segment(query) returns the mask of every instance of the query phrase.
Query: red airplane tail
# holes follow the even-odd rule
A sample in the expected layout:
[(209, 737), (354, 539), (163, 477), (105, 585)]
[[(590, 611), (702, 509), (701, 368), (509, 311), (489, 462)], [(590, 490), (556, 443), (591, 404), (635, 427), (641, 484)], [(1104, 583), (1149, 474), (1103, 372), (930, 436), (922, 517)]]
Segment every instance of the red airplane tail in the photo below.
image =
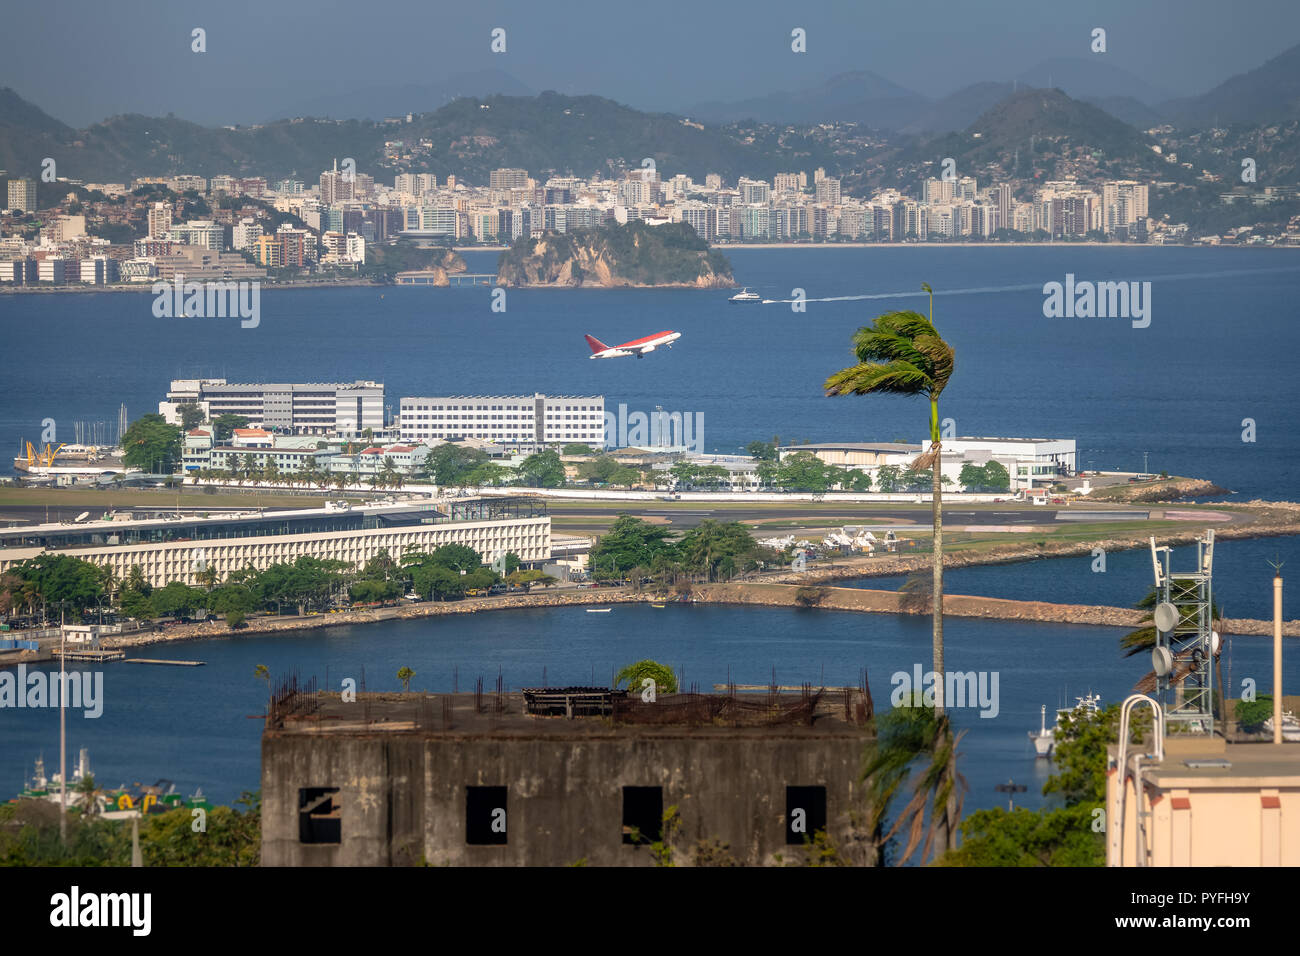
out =
[(606, 350), (610, 347), (608, 346), (592, 336), (588, 334), (584, 336), (593, 353), (597, 353)]

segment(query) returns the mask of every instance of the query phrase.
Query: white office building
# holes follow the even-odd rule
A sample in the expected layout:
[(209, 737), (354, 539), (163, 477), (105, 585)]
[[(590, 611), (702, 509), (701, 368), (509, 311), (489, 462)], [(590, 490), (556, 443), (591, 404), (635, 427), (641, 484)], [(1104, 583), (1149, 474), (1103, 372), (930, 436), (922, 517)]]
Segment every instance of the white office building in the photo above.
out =
[(382, 383), (366, 380), (349, 383), (229, 383), (224, 379), (172, 380), (166, 401), (159, 403), (159, 411), (172, 425), (180, 422), (177, 406), (187, 402), (197, 403), (211, 421), (224, 413), (247, 417), (250, 425), (289, 434), (334, 435), (356, 435), (368, 428), (378, 430), (384, 427), (384, 392)]
[(400, 400), (400, 438), (404, 442), (473, 438), (501, 444), (530, 446), (581, 443), (596, 447), (605, 445), (604, 396), (547, 396), (539, 393), (531, 396), (481, 396), (405, 397)]

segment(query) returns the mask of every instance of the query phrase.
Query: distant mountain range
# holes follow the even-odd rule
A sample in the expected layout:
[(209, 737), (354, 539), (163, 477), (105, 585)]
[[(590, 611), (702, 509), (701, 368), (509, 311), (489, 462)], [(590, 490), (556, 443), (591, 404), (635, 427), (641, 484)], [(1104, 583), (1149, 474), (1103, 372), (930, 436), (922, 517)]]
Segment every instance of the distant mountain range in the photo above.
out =
[(1131, 125), (1146, 128), (1163, 123), (1195, 127), (1283, 121), (1300, 117), (1300, 44), (1258, 68), (1232, 78), (1201, 96), (1180, 98), (1106, 62), (1101, 56), (1090, 59), (1058, 58), (1045, 61), (1007, 81), (977, 83), (935, 100), (867, 71), (840, 74), (805, 90), (779, 92), (732, 102), (702, 102), (683, 111), (705, 122), (724, 123), (752, 120), (762, 123), (856, 122), (881, 130), (915, 133), (948, 132), (967, 128), (980, 114), (1021, 88), (1054, 88), (1096, 106)]
[[(523, 87), (515, 78), (497, 71), (458, 75), (431, 85), (375, 89), (299, 104), (309, 113), (316, 104), (335, 119), (285, 118), (250, 128), (208, 128), (174, 117), (116, 116), (82, 130), (71, 129), (10, 89), (0, 89), (0, 166), (11, 175), (38, 176), (44, 157), (55, 158), (60, 175), (93, 182), (178, 173), (295, 176), (312, 181), (337, 158), (352, 157), (362, 171), (425, 171), (485, 182), (492, 167), (522, 167), (537, 175), (570, 173), (584, 176), (640, 167), (648, 157), (668, 176), (682, 171), (699, 180), (708, 172), (769, 178), (778, 171), (823, 167), (858, 184), (888, 181), (882, 164), (911, 156), (918, 162), (961, 153), (971, 163), (1000, 162), (1028, 150), (1031, 136), (1060, 146), (1099, 152), (1108, 169), (1168, 169), (1139, 130), (1165, 121), (1193, 130), (1213, 124), (1244, 127), (1283, 125), (1272, 167), (1296, 171), (1292, 156), (1300, 135), (1300, 45), (1198, 97), (1149, 103), (1124, 89), (1149, 98), (1163, 93), (1099, 62), (1050, 61), (1023, 74), (1071, 84), (1076, 91), (1026, 89), (1020, 80), (975, 84), (934, 101), (867, 71), (843, 74), (806, 91), (753, 98), (737, 104), (704, 104), (683, 116), (639, 111), (597, 96), (565, 96), (553, 92), (456, 98), (435, 108), (418, 109), (422, 101), (449, 97), (472, 86)], [(885, 146), (856, 134), (815, 129), (815, 125), (836, 119), (892, 131)], [(422, 140), (430, 142), (401, 163), (384, 162), (384, 143), (400, 139), (408, 152)], [(769, 123), (813, 126), (796, 134), (737, 120), (744, 115)], [(362, 111), (374, 117), (413, 114), (412, 123), (336, 118)]]
[(760, 141), (717, 127), (705, 127), (672, 115), (644, 113), (597, 96), (570, 97), (547, 91), (534, 97), (490, 96), (484, 99), (462, 98), (398, 125), (362, 120), (287, 119), (249, 128), (208, 128), (173, 117), (117, 116), (80, 131), (66, 127), (8, 88), (0, 91), (0, 166), (10, 174), (39, 178), (43, 157), (55, 158), (59, 175), (91, 182), (123, 182), (133, 177), (188, 172), (209, 177), (222, 173), (265, 176), (272, 181), (295, 174), (311, 183), (338, 158), (353, 157), (360, 171), (400, 168), (384, 162), (384, 143), (399, 140), (416, 153), (401, 168), (435, 173), (440, 180), (451, 174), (486, 184), (491, 168), (522, 167), (535, 174), (607, 174), (627, 168), (641, 168), (646, 158), (668, 173), (685, 172), (700, 180), (711, 171), (733, 180), (742, 174), (769, 178), (777, 172), (794, 168), (837, 167), (832, 144), (809, 143), (795, 136), (789, 146), (772, 139)]
[(289, 104), (264, 119), (268, 122), (305, 116), (341, 119), (361, 119), (378, 120), (433, 111), (456, 99), (491, 95), (530, 96), (537, 92), (513, 76), (498, 70), (478, 71), (452, 74), (439, 82), (371, 87), (339, 94), (319, 96)]

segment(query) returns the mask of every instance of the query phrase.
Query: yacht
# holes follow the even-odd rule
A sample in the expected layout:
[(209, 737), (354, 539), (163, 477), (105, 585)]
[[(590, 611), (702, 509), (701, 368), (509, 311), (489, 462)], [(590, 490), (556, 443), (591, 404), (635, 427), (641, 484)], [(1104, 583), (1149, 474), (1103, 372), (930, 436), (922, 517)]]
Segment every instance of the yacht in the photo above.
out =
[(1051, 729), (1046, 728), (1045, 721), (1046, 706), (1042, 704), (1040, 716), (1040, 730), (1036, 732), (1030, 731), (1029, 736), (1034, 745), (1038, 757), (1046, 757), (1050, 756), (1054, 743), (1054, 734), (1055, 728)]
[[(1292, 712), (1284, 712), (1282, 718), (1282, 739), (1287, 742), (1300, 742), (1300, 722)], [(1263, 728), (1271, 739), (1273, 732), (1273, 720), (1270, 716), (1263, 724)]]
[(758, 294), (749, 292), (746, 286), (741, 292), (730, 297), (728, 301), (734, 304), (756, 304), (762, 302), (762, 297)]
[(1072, 708), (1062, 708), (1057, 711), (1056, 725), (1052, 728), (1047, 728), (1045, 722), (1045, 704), (1040, 707), (1040, 730), (1027, 732), (1029, 737), (1033, 743), (1038, 757), (1050, 757), (1055, 747), (1055, 729), (1069, 716), (1095, 713), (1099, 710), (1100, 695), (1090, 694), (1083, 697), (1076, 697), (1076, 705)]

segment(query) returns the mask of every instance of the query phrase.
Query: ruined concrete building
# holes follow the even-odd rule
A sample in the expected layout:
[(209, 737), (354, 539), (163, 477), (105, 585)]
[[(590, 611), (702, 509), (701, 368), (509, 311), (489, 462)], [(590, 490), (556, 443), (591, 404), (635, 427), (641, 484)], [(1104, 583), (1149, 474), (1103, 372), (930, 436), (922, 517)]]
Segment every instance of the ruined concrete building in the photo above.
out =
[(477, 692), (453, 694), (358, 694), (356, 700), (285, 684), (274, 696), (263, 737), (262, 863), (269, 866), (430, 865), (635, 866), (660, 862), (759, 865), (805, 861), (806, 855), (829, 844), (845, 862), (865, 863), (870, 844), (859, 830), (862, 809), (860, 772), (872, 702), (863, 688), (788, 688), (665, 695), (650, 703), (607, 688), (552, 688), (484, 693), (481, 680)]

